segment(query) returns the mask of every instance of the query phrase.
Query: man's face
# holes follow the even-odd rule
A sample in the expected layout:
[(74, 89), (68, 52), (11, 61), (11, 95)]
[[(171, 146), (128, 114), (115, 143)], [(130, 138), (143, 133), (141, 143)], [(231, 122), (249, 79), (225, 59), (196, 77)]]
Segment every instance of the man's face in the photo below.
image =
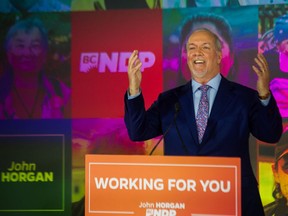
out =
[(276, 167), (273, 167), (273, 172), (275, 181), (280, 184), (281, 191), (284, 197), (285, 196), (287, 200), (288, 198), (288, 151), (286, 155), (285, 155), (279, 160), (277, 165), (278, 165), (276, 170)]
[(208, 82), (211, 79), (218, 73), (220, 72), (220, 64), (222, 56), (221, 51), (217, 51), (215, 40), (214, 36), (210, 32), (201, 30), (192, 33), (188, 39), (187, 44), (187, 63), (193, 77), (197, 82), (204, 83)]
[[(227, 77), (231, 68), (234, 63), (234, 57), (230, 50), (229, 45), (221, 36), (219, 33), (219, 31), (213, 24), (209, 23), (202, 23), (194, 26), (193, 30), (197, 29), (204, 28), (208, 29), (216, 35), (217, 35), (220, 40), (222, 44), (222, 57), (220, 66), (220, 70), (221, 74), (225, 77)], [(183, 75), (186, 80), (190, 80), (191, 78), (191, 74), (189, 69), (187, 66), (187, 59), (186, 44), (185, 41), (181, 49), (181, 71)]]
[(37, 28), (34, 28), (27, 32), (23, 31), (25, 30), (20, 30), (12, 37), (8, 43), (8, 48), (7, 52), (8, 60), (11, 65), (13, 69), (14, 73), (25, 73), (25, 75), (34, 75), (39, 73), (43, 67), (46, 57), (46, 51), (43, 45), (41, 38), (41, 34)]

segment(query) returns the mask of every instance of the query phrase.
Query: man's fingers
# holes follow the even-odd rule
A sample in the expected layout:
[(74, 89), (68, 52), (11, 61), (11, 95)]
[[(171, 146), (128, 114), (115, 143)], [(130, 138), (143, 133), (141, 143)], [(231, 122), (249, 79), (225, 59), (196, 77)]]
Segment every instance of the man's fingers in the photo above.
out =
[(262, 54), (258, 54), (256, 58), (254, 59), (256, 63), (259, 66), (257, 67), (253, 66), (253, 70), (255, 71), (258, 76), (264, 76), (269, 75), (269, 69), (268, 64), (265, 58)]
[(264, 71), (265, 70), (265, 66), (262, 61), (258, 58), (255, 58), (255, 61), (259, 67), (260, 71)]
[(252, 67), (254, 71), (257, 75), (257, 76), (261, 76), (261, 72), (260, 71), (257, 67), (253, 65)]
[(128, 62), (128, 66), (131, 68), (132, 67), (134, 63), (137, 58), (137, 55), (133, 52), (129, 58)]
[(131, 55), (128, 61), (128, 72), (134, 73), (140, 69), (142, 65), (142, 64), (138, 57), (138, 51), (136, 50), (134, 50)]
[(134, 63), (135, 61), (138, 57), (138, 51), (136, 50), (134, 50), (130, 56), (128, 62), (128, 63), (133, 65), (133, 61)]
[(261, 62), (263, 66), (264, 67), (266, 68), (264, 69), (268, 69), (268, 64), (263, 54), (258, 54), (258, 57)]
[(134, 64), (136, 70), (139, 70), (142, 65), (142, 62), (138, 59), (137, 58)]

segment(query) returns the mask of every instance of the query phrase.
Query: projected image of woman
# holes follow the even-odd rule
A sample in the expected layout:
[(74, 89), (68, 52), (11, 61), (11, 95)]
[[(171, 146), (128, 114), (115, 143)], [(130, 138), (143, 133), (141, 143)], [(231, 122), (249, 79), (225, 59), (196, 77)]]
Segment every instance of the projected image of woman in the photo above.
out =
[(45, 28), (39, 19), (32, 18), (19, 21), (10, 28), (6, 36), (5, 49), (7, 61), (2, 75), (0, 81), (0, 119), (12, 119), (59, 118), (69, 117), (70, 113), (70, 88), (57, 79), (49, 77), (45, 72), (45, 68), (47, 59), (48, 45), (48, 36)]

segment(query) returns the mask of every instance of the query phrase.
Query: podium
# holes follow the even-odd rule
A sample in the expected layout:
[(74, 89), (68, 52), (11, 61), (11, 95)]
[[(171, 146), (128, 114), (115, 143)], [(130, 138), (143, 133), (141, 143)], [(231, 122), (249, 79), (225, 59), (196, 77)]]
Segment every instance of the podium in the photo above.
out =
[(240, 158), (211, 157), (171, 156), (104, 155), (86, 155), (85, 162), (85, 190), (86, 194), (85, 205), (85, 216), (122, 215), (171, 216), (177, 215), (198, 216), (228, 215), (241, 216), (241, 189)]

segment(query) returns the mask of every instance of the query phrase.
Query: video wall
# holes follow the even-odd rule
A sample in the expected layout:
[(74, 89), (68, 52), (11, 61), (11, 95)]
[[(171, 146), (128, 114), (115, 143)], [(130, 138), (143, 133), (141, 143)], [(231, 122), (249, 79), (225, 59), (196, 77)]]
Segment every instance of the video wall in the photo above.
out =
[[(145, 98), (145, 107), (149, 107), (161, 92), (186, 83), (191, 77), (186, 65), (185, 40), (184, 35), (193, 28), (205, 27), (217, 34), (223, 43), (221, 72), (224, 77), (256, 90), (257, 77), (252, 69), (257, 53), (263, 53), (269, 64), (271, 75), (270, 89), (275, 97), (283, 119), (283, 136), (280, 142), (288, 144), (288, 5), (285, 0), (271, 1), (237, 1), (225, 0), (221, 1), (151, 0), (116, 1), (108, 0), (48, 0), (35, 0), (25, 1), (3, 0), (0, 3), (0, 129), (0, 189), (2, 198), (0, 204), (0, 215), (76, 215), (84, 209), (85, 187), (85, 154), (96, 154), (148, 155), (160, 137), (141, 142), (133, 142), (129, 139), (123, 118), (124, 112), (124, 94), (128, 87), (127, 64), (129, 57), (133, 50), (137, 49), (143, 64), (142, 68), (143, 80), (141, 88)], [(288, 185), (287, 157), (282, 180), (276, 179), (272, 167), (275, 162), (275, 146), (262, 142), (251, 137), (250, 154), (253, 168), (258, 181), (263, 204), (267, 210), (275, 200), (273, 193), (276, 185)], [(162, 141), (152, 155), (163, 155)], [(288, 193), (282, 191), (282, 195), (287, 201)]]

